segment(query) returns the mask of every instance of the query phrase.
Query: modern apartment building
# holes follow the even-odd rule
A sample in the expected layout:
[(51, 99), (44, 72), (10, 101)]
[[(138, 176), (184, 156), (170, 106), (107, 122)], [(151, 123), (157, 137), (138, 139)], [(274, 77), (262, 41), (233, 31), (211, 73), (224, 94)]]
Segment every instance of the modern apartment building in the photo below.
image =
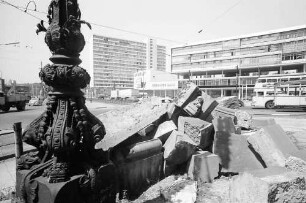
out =
[[(157, 45), (154, 39), (149, 39), (148, 43), (110, 37), (95, 35), (93, 35), (93, 86), (98, 88), (113, 89), (126, 89), (133, 88), (134, 73), (140, 71), (147, 69), (163, 69), (165, 70), (165, 51), (165, 47)], [(164, 58), (164, 62), (160, 59)], [(160, 55), (164, 54), (164, 57)]]
[(157, 45), (157, 65), (156, 70), (161, 71), (166, 71), (166, 47), (161, 45)]
[(271, 31), (224, 39), (210, 41), (175, 47), (171, 49), (171, 73), (179, 74), (179, 87), (189, 79), (196, 83), (202, 90), (205, 90), (212, 95), (219, 96), (223, 95), (227, 96), (236, 94), (241, 95), (244, 87), (251, 93), (257, 78), (262, 75), (274, 74), (297, 73), (306, 73), (306, 25), (301, 26)]

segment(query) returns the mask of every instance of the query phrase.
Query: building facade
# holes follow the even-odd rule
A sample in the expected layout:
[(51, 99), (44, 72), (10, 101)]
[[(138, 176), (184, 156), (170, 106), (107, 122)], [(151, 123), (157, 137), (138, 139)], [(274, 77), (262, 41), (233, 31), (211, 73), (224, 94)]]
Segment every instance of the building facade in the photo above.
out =
[(149, 69), (147, 69), (147, 70), (134, 73), (134, 88), (147, 93), (150, 96), (170, 97), (172, 98), (176, 96), (177, 94), (178, 86), (178, 82), (177, 75), (168, 73), (168, 72)]
[(171, 49), (171, 73), (176, 73), (179, 77), (179, 86), (183, 83), (190, 79), (202, 89), (214, 96), (226, 96), (235, 95), (242, 96), (244, 87), (251, 93), (257, 78), (262, 75), (293, 73), (306, 73), (306, 25), (302, 26), (242, 36), (205, 42), (175, 47)]
[(92, 51), (93, 59), (93, 86), (97, 88), (112, 89), (128, 89), (133, 88), (134, 73), (140, 71), (147, 69), (161, 69), (165, 70), (165, 58), (166, 48), (156, 44), (156, 40), (149, 39), (148, 43), (110, 37), (95, 35), (93, 35), (93, 53)]

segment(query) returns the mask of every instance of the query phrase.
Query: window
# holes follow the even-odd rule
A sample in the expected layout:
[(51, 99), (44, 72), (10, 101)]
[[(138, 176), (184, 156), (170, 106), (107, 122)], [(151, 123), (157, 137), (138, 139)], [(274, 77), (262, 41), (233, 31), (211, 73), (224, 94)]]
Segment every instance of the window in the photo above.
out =
[(274, 91), (267, 91), (266, 94), (268, 96), (273, 96), (274, 95)]
[(264, 96), (264, 92), (257, 92), (257, 96), (260, 97), (260, 96)]
[(266, 81), (266, 79), (258, 79), (258, 83), (265, 83)]
[(276, 83), (277, 81), (277, 79), (267, 79), (267, 82), (270, 83)]

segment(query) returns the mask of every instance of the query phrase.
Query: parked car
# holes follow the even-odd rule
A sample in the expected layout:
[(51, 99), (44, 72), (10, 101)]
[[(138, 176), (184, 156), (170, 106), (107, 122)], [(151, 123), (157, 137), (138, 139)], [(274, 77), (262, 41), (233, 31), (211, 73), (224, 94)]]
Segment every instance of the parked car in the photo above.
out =
[(32, 97), (28, 104), (30, 106), (41, 106), (43, 101), (37, 97), (33, 97), (33, 99)]
[(165, 98), (161, 98), (161, 102), (164, 103), (169, 103), (173, 102), (173, 99), (169, 97), (163, 97)]

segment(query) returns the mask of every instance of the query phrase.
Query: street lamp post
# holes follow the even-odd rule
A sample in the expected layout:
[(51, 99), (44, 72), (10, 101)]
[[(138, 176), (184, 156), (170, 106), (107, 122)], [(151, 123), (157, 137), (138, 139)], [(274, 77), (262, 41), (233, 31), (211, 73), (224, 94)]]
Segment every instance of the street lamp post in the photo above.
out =
[(114, 202), (114, 170), (109, 168), (115, 167), (108, 160), (107, 153), (100, 150), (95, 150), (95, 144), (103, 139), (105, 133), (105, 129), (102, 123), (88, 111), (85, 105), (85, 99), (81, 90), (89, 84), (90, 77), (86, 70), (78, 66), (81, 62), (79, 55), (85, 45), (85, 41), (80, 29), (82, 23), (87, 23), (80, 19), (81, 15), (77, 0), (52, 0), (48, 8), (49, 28), (45, 29), (42, 21), (38, 26), (37, 32), (46, 31), (45, 40), (52, 54), (50, 60), (53, 64), (48, 64), (42, 68), (39, 74), (41, 79), (51, 90), (48, 95), (47, 109), (24, 130), (23, 141), (37, 148), (37, 153), (24, 154), (17, 161), (16, 191), (18, 198), (27, 203), (38, 202), (64, 202), (68, 203), (93, 202)]

